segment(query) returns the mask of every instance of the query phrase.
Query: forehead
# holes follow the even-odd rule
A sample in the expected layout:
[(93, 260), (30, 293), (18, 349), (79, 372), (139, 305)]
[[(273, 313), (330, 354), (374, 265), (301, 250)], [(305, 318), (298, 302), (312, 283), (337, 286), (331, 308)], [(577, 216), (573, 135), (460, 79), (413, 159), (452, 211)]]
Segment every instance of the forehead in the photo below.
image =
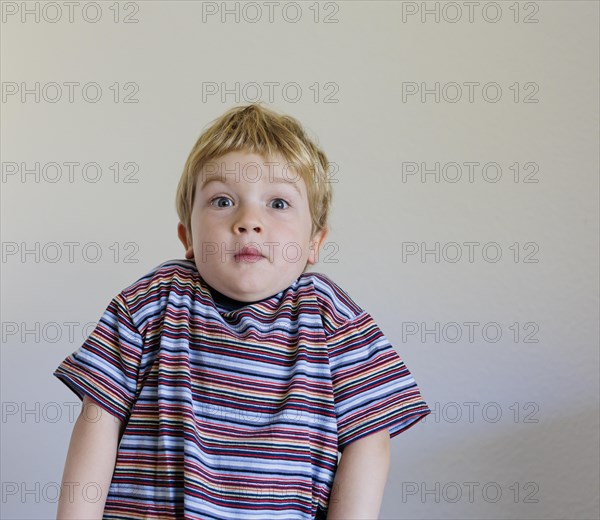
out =
[(266, 158), (258, 154), (236, 151), (224, 155), (206, 162), (198, 175), (197, 187), (200, 191), (209, 184), (216, 181), (222, 182), (227, 184), (244, 183), (259, 184), (291, 184), (301, 195), (305, 188), (305, 183), (294, 164), (286, 161), (282, 156), (278, 155), (271, 158)]

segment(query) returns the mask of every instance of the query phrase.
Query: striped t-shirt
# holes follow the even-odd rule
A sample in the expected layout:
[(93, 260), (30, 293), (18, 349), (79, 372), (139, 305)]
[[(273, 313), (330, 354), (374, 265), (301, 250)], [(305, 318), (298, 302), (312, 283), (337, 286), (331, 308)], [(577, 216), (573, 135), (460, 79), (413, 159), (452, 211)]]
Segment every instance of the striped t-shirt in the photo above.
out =
[(339, 455), (349, 443), (387, 427), (392, 438), (430, 413), (411, 374), (368, 312), (364, 311), (343, 290), (324, 274), (305, 271), (286, 289), (270, 297), (235, 308), (223, 302), (200, 276), (193, 260), (176, 260), (162, 263), (112, 299), (92, 333), (78, 350), (67, 357), (53, 373), (81, 398), (86, 394), (105, 410), (123, 422), (115, 467), (105, 504), (104, 519), (178, 518), (212, 520), (310, 520), (326, 512)]

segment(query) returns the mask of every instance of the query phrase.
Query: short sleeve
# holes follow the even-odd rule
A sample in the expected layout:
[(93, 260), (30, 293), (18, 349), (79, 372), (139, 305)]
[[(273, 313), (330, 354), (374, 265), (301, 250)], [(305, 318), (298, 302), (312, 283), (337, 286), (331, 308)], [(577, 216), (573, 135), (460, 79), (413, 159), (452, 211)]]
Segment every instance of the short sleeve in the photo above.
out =
[(328, 337), (328, 344), (336, 413), (338, 425), (338, 450), (342, 452), (346, 445), (358, 439), (386, 428), (392, 438), (413, 425), (431, 412), (423, 399), (412, 375), (368, 312), (364, 311), (359, 315), (345, 323)]
[(70, 388), (81, 400), (86, 394), (100, 406), (119, 419), (125, 422), (135, 399), (138, 375), (143, 345), (142, 337), (134, 325), (130, 312), (121, 294), (112, 299), (95, 328), (78, 350), (64, 359), (53, 374)]

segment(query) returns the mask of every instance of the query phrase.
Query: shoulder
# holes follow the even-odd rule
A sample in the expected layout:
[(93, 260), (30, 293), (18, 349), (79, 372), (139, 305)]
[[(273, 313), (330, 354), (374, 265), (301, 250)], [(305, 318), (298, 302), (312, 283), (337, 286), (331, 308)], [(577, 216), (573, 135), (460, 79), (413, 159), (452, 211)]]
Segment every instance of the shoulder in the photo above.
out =
[(197, 279), (199, 275), (194, 262), (190, 260), (178, 259), (172, 259), (164, 262), (153, 268), (133, 283), (123, 290), (123, 293), (130, 296), (162, 286), (174, 283), (184, 283), (193, 281)]
[(347, 323), (352, 321), (363, 314), (364, 311), (349, 294), (328, 276), (322, 273), (312, 272), (305, 272), (300, 277), (303, 284), (309, 284), (314, 288), (314, 292), (326, 333), (331, 334)]
[(121, 291), (120, 296), (129, 309), (133, 316), (142, 314), (146, 316), (164, 311), (169, 295), (174, 292), (182, 296), (193, 293), (193, 289), (199, 279), (199, 274), (193, 261), (184, 259), (172, 259), (164, 262), (154, 267)]

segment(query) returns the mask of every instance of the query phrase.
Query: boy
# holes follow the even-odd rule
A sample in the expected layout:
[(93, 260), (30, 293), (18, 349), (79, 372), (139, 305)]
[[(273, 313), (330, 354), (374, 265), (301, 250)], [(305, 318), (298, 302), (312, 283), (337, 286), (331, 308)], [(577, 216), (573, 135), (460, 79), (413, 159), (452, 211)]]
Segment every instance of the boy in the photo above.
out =
[(82, 413), (75, 424), (62, 482), (96, 486), (99, 498), (94, 502), (79, 492), (61, 496), (57, 517), (121, 519), (162, 518), (271, 520), (377, 518), (389, 467), (389, 440), (430, 413), (409, 371), (371, 317), (326, 275), (305, 271), (315, 263), (326, 236), (331, 193), (327, 158), (294, 120), (256, 104), (230, 109), (202, 134), (191, 151), (177, 189), (178, 235), (185, 248), (185, 259), (165, 261), (114, 297), (86, 342), (60, 364), (54, 374), (83, 400)]

